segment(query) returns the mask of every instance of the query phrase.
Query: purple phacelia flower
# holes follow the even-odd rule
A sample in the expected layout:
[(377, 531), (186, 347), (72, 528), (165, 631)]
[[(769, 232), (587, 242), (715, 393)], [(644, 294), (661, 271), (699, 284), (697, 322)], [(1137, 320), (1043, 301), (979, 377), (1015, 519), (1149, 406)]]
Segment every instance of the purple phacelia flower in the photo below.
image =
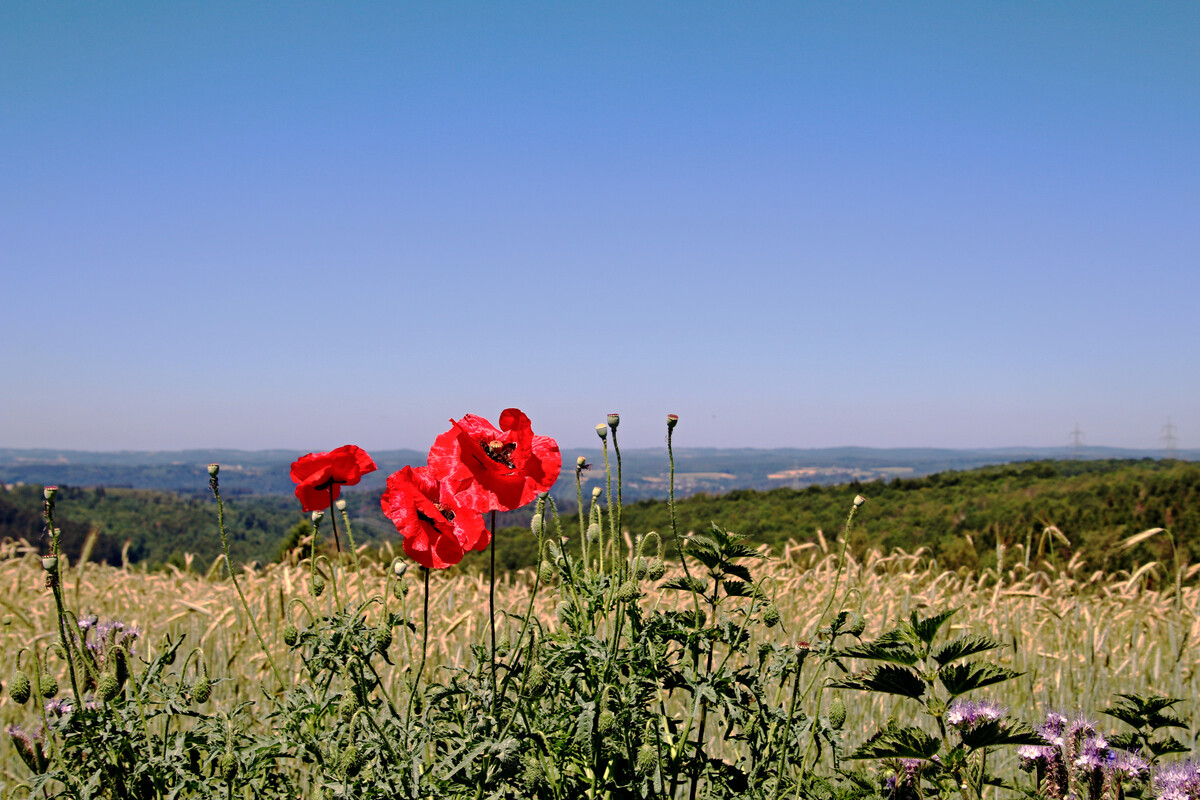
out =
[(1159, 766), (1152, 779), (1153, 796), (1161, 800), (1200, 800), (1200, 763), (1190, 760)]
[(1003, 707), (991, 701), (985, 700), (959, 700), (952, 704), (946, 714), (946, 722), (952, 726), (961, 730), (970, 729), (981, 723), (998, 720), (1006, 716), (1007, 712)]

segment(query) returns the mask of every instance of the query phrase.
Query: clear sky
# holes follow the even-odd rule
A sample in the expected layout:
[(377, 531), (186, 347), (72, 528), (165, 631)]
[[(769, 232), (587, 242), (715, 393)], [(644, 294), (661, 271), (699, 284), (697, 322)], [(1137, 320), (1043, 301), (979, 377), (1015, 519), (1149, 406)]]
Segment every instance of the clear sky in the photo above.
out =
[(621, 411), (623, 446), (661, 444), (665, 413), (679, 413), (678, 446), (947, 446), (1064, 445), (1077, 422), (1088, 444), (1155, 448), (1170, 417), (1181, 447), (1200, 447), (1200, 4), (1192, 2), (688, 3), (16, 2), (0, 4), (0, 446), (97, 449), (427, 447), (452, 417), (518, 406), (566, 446), (591, 445), (607, 411)]

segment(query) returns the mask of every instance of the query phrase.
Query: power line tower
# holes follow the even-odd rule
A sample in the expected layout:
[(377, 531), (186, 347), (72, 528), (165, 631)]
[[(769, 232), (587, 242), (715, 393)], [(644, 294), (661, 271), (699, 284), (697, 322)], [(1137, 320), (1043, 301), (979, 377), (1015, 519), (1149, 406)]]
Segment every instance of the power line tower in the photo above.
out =
[(1163, 426), (1163, 433), (1161, 440), (1164, 446), (1165, 456), (1168, 460), (1176, 458), (1178, 440), (1175, 434), (1177, 428), (1173, 424), (1169, 417), (1167, 424)]
[(1078, 460), (1081, 456), (1081, 452), (1083, 445), (1083, 438), (1084, 434), (1076, 421), (1075, 426), (1070, 435), (1071, 436), (1072, 458)]

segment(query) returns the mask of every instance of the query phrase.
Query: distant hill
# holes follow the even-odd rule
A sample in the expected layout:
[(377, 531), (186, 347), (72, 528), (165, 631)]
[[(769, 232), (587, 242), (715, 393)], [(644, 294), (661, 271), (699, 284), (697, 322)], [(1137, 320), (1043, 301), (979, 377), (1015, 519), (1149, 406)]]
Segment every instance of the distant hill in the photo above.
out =
[[(877, 448), (844, 447), (816, 449), (752, 449), (680, 448), (676, 450), (676, 493), (681, 497), (699, 493), (719, 494), (739, 489), (797, 488), (901, 477), (918, 477), (948, 470), (962, 470), (1017, 461), (1078, 458), (1082, 460), (1163, 458), (1163, 452), (1100, 447), (1014, 448), (967, 450), (928, 448)], [(222, 486), (232, 495), (281, 495), (293, 492), (289, 464), (302, 453), (282, 450), (255, 451), (219, 450), (90, 452), (44, 449), (0, 449), (0, 483), (146, 489), (207, 495), (207, 463), (221, 463)], [(667, 497), (669, 468), (665, 448), (624, 450), (621, 455), (625, 497), (630, 500)], [(567, 503), (575, 498), (574, 466), (581, 455), (592, 465), (581, 477), (590, 486), (604, 481), (602, 452), (597, 449), (565, 449), (563, 474), (553, 492), (557, 500)], [(424, 465), (426, 453), (412, 450), (373, 451), (379, 470), (365, 477), (359, 488), (364, 491), (383, 489), (387, 475), (406, 465)], [(1200, 461), (1200, 449), (1175, 453), (1178, 460)], [(616, 472), (615, 453), (610, 449), (610, 464)]]

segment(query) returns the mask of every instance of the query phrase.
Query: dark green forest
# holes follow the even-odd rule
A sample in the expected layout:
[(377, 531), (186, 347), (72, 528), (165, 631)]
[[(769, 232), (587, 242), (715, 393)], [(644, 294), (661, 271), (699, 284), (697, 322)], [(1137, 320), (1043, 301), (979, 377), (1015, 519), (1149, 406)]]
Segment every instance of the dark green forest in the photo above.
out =
[[(1152, 527), (1168, 527), (1186, 557), (1200, 529), (1200, 463), (1148, 460), (1038, 461), (943, 472), (923, 477), (768, 491), (740, 490), (718, 495), (697, 494), (676, 503), (680, 531), (705, 530), (713, 522), (776, 548), (786, 540), (815, 541), (819, 529), (830, 543), (838, 540), (855, 494), (869, 498), (857, 516), (849, 543), (856, 553), (870, 547), (911, 551), (922, 547), (945, 568), (984, 568), (995, 564), (997, 541), (1008, 547), (1045, 544), (1047, 559), (1070, 555), (1060, 542), (1042, 535), (1047, 526), (1056, 526), (1086, 558), (1090, 569), (1122, 569), (1149, 560), (1170, 560), (1168, 539), (1156, 536), (1127, 552), (1115, 547), (1123, 538)], [(127, 561), (155, 568), (167, 564), (182, 565), (185, 552), (196, 555), (196, 568), (204, 568), (221, 552), (212, 497), (150, 490), (63, 487), (59, 494), (58, 521), (65, 549), (75, 560), (90, 532), (97, 532), (91, 559), (119, 565), (127, 542)], [(226, 517), (234, 559), (245, 562), (274, 560), (306, 530), (307, 518), (291, 495), (242, 495), (226, 497)], [(42, 542), (41, 486), (22, 486), (0, 491), (0, 536)], [(396, 534), (379, 510), (379, 491), (345, 491), (357, 541), (378, 543)], [(510, 568), (526, 565), (535, 558), (532, 537), (526, 533), (530, 509), (500, 516), (498, 563)], [(624, 527), (633, 532), (670, 532), (669, 506), (661, 500), (641, 500), (624, 506)], [(559, 508), (565, 535), (577, 536), (576, 509)], [(467, 559), (461, 568), (480, 569), (485, 558)]]

